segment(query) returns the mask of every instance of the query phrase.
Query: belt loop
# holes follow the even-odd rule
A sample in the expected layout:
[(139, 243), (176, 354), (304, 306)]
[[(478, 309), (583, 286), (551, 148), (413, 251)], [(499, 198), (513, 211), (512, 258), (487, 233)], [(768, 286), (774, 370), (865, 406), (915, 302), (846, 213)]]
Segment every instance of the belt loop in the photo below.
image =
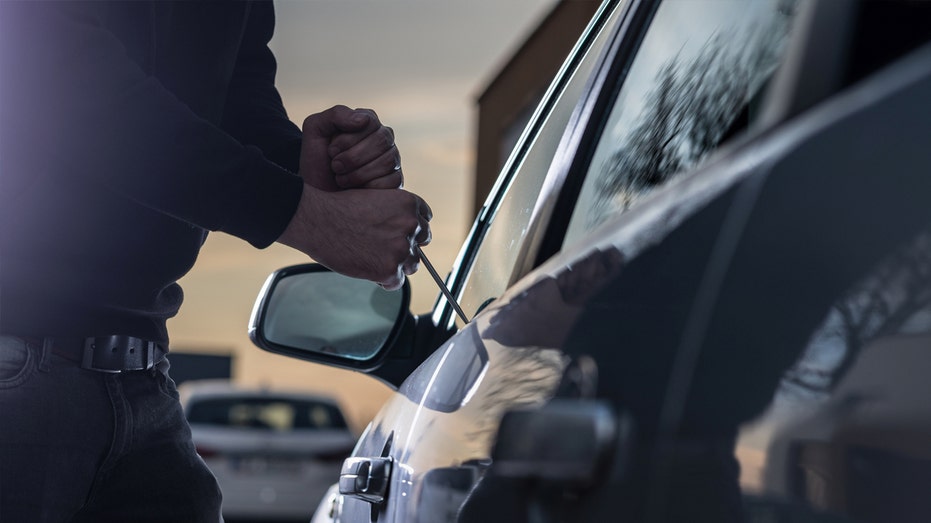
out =
[(52, 338), (46, 337), (41, 339), (42, 343), (39, 355), (39, 362), (38, 367), (41, 372), (49, 372), (50, 368), (50, 364), (49, 362), (52, 349)]
[(153, 369), (155, 365), (155, 353), (157, 346), (156, 342), (149, 341), (144, 344), (146, 352), (146, 369)]

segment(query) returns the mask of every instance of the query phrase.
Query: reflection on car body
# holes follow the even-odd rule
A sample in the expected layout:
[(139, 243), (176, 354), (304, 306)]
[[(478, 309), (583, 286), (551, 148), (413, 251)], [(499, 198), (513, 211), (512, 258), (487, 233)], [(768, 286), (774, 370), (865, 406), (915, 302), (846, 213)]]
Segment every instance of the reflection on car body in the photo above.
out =
[(927, 351), (931, 330), (931, 238), (926, 231), (884, 259), (862, 280), (854, 285), (833, 305), (798, 360), (784, 374), (768, 413), (743, 430), (744, 449), (764, 449), (768, 459), (792, 464), (790, 468), (766, 467), (745, 451), (746, 488), (807, 499), (820, 510), (844, 513), (866, 520), (918, 521), (915, 516), (931, 514), (931, 504), (923, 494), (931, 485), (931, 448), (926, 445), (931, 432), (931, 402), (917, 392), (926, 387), (931, 370), (931, 355)]
[[(643, 521), (858, 522), (931, 521), (927, 377), (931, 259), (929, 240), (931, 177), (931, 3), (858, 0), (839, 2), (667, 0), (605, 1), (538, 108), (488, 198), (446, 282), (472, 321), (463, 326), (443, 301), (423, 317), (403, 313), (364, 362), (321, 353), (310, 346), (281, 346), (263, 336), (269, 311), (258, 306), (249, 329), (262, 348), (368, 372), (400, 388), (363, 433), (353, 453), (352, 465), (391, 463), (390, 472), (366, 478), (388, 487), (371, 498), (364, 482), (348, 483), (316, 513), (334, 522)], [(313, 268), (272, 275), (263, 300), (286, 278), (316, 278)]]

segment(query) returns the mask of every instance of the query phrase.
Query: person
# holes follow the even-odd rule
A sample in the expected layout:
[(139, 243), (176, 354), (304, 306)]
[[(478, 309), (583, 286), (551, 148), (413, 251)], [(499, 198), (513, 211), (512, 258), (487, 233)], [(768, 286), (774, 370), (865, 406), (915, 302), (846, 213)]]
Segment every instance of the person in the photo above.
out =
[(215, 480), (195, 452), (174, 384), (168, 376), (166, 320), (178, 312), (183, 296), (177, 280), (192, 267), (208, 231), (223, 231), (262, 249), (276, 241), (294, 248), (336, 271), (396, 290), (418, 265), (413, 246), (429, 243), (431, 210), (421, 198), (405, 189), (393, 132), (370, 110), (336, 106), (306, 118), (301, 129), (290, 122), (274, 85), (276, 62), (268, 46), (275, 25), (271, 1), (235, 2), (0, 2), (0, 421), (0, 521), (185, 521), (220, 521), (221, 496)]

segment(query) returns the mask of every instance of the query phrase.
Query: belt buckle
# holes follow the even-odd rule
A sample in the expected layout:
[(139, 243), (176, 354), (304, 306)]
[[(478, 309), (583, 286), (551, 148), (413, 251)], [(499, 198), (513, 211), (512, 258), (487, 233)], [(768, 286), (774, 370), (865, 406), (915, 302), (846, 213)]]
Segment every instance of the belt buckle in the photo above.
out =
[(147, 341), (136, 337), (120, 335), (98, 337), (90, 337), (85, 339), (84, 344), (81, 367), (85, 369), (109, 373), (120, 373), (124, 371), (145, 370), (154, 367), (154, 342)]

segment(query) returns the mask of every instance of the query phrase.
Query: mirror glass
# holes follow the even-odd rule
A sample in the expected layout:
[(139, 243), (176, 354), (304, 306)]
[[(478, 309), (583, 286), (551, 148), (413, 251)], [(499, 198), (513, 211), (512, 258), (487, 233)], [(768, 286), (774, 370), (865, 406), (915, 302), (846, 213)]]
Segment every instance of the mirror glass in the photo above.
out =
[(361, 361), (373, 358), (388, 339), (404, 305), (404, 294), (400, 291), (387, 291), (373, 282), (348, 277), (332, 272), (310, 272), (289, 275), (280, 279), (271, 293), (263, 324), (265, 338), (272, 343), (302, 350)]

